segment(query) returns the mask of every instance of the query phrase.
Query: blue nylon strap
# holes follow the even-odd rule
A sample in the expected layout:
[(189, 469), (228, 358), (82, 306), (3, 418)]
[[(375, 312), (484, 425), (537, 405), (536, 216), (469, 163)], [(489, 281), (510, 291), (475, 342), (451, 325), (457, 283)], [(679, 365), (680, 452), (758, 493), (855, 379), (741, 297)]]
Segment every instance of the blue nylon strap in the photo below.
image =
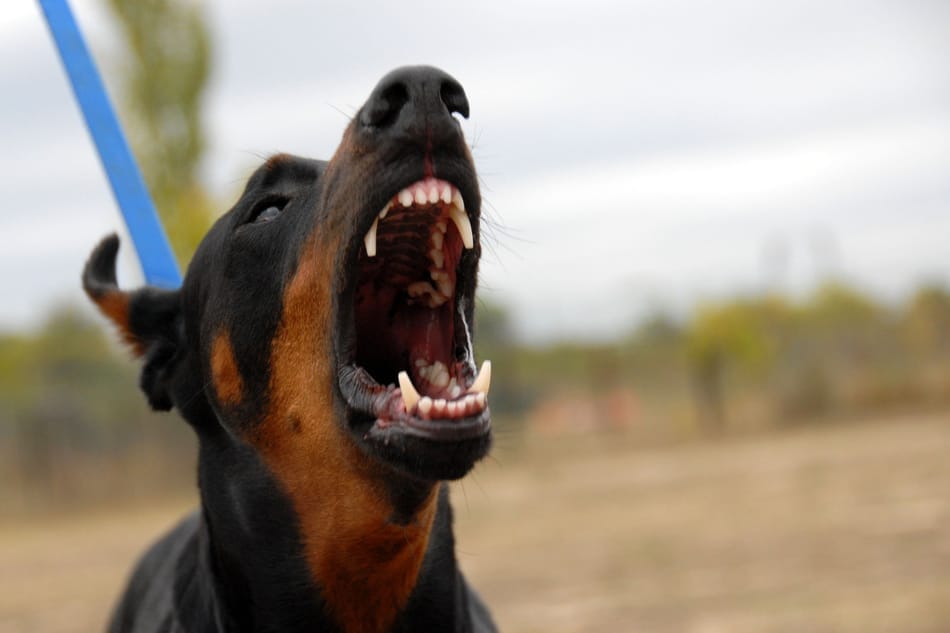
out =
[(88, 129), (94, 141), (103, 167), (107, 175), (116, 201), (123, 215), (141, 264), (146, 282), (151, 285), (174, 289), (181, 285), (181, 276), (152, 201), (116, 116), (95, 65), (66, 0), (39, 0), (85, 120)]

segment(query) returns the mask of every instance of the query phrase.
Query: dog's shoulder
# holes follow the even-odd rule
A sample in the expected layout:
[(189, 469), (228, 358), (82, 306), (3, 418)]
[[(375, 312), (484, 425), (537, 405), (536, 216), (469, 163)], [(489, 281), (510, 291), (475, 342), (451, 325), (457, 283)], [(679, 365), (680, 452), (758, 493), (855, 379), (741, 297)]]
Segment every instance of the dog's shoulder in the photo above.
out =
[(181, 565), (192, 566), (198, 563), (196, 553), (200, 531), (200, 514), (197, 510), (187, 516), (148, 549), (135, 566), (127, 587), (115, 610), (109, 629), (110, 633), (124, 632), (137, 633), (153, 633), (157, 631), (176, 633), (181, 630), (176, 621), (176, 595), (189, 592), (190, 588), (181, 586), (179, 581), (183, 578)]

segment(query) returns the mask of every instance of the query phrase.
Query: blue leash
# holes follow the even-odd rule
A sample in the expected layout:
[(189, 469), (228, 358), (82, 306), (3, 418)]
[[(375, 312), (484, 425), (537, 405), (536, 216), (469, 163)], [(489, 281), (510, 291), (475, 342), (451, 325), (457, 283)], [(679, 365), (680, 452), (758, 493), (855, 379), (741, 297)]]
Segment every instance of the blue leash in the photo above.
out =
[(66, 0), (39, 0), (85, 120), (88, 129), (94, 141), (103, 167), (108, 177), (114, 196), (123, 215), (141, 264), (147, 284), (174, 289), (182, 284), (180, 273), (150, 196), (115, 114), (95, 65)]

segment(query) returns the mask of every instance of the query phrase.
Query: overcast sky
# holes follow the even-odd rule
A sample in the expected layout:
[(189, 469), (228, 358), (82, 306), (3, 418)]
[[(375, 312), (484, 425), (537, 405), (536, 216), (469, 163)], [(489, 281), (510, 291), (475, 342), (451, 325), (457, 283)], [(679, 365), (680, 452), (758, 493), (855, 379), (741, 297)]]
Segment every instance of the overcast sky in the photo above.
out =
[[(950, 2), (943, 1), (806, 0), (798, 2), (642, 0), (426, 2), (408, 1), (381, 3), (220, 0), (206, 3), (212, 23), (216, 61), (206, 111), (211, 140), (205, 166), (207, 181), (225, 210), (260, 158), (278, 150), (326, 159), (333, 151), (347, 120), (386, 71), (409, 62), (442, 66), (465, 85), (473, 111), (465, 128), (481, 173), (486, 209), (495, 227), (482, 268), (483, 296), (511, 307), (521, 333), (535, 341), (563, 336), (606, 337), (626, 329), (644, 312), (658, 308), (683, 311), (698, 300), (775, 286), (801, 293), (828, 275), (840, 275), (894, 301), (923, 281), (950, 281)], [(0, 9), (0, 270), (0, 329), (32, 327), (55, 302), (80, 300), (78, 274), (89, 250), (101, 236), (120, 227), (120, 219), (37, 6), (28, 0), (14, 0)], [(117, 41), (99, 1), (72, 2), (114, 95)], [(139, 283), (134, 259), (127, 257), (119, 274), (125, 284)]]

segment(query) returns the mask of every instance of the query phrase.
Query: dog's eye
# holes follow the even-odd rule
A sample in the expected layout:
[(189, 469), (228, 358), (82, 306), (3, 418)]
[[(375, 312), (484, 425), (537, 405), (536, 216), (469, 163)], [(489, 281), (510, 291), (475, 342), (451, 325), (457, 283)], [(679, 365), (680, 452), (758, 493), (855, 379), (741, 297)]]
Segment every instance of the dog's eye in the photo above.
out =
[(275, 205), (270, 205), (258, 212), (251, 222), (256, 223), (262, 223), (270, 221), (279, 216), (283, 209)]
[(253, 224), (266, 223), (272, 221), (281, 214), (289, 200), (286, 198), (279, 197), (277, 198), (268, 198), (258, 203), (250, 214), (245, 222), (247, 224)]

